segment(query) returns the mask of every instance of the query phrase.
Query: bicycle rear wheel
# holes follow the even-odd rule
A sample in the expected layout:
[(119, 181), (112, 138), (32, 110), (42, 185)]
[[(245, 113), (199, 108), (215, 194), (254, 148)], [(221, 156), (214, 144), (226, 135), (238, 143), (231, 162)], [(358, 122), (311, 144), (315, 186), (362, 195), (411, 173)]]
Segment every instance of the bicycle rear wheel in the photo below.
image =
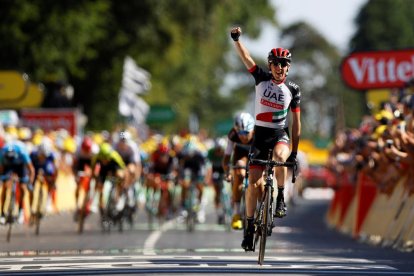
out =
[(268, 231), (269, 231), (268, 225), (271, 220), (271, 213), (270, 215), (271, 209), (271, 198), (272, 196), (271, 191), (269, 186), (266, 186), (265, 190), (264, 201), (264, 205), (261, 223), (259, 227), (260, 227), (260, 242), (259, 255), (258, 262), (261, 266), (263, 264), (265, 253), (266, 243), (268, 235)]

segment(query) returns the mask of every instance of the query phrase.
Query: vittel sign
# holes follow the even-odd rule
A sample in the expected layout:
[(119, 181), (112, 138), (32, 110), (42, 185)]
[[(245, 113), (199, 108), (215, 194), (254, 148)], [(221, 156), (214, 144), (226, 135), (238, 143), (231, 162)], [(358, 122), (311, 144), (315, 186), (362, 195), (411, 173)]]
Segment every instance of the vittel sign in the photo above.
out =
[(341, 74), (344, 81), (348, 86), (354, 89), (363, 90), (379, 88), (393, 88), (403, 86), (405, 82), (414, 77), (414, 49), (409, 50), (387, 51), (361, 52), (355, 52), (346, 57), (343, 61), (341, 67)]

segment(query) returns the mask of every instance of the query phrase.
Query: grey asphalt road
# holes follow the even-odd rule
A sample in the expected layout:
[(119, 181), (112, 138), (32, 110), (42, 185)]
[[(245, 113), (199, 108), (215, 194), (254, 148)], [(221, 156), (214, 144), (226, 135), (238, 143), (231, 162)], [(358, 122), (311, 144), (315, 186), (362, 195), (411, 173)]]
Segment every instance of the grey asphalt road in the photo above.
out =
[(258, 252), (244, 252), (240, 247), (242, 231), (228, 231), (222, 226), (217, 225), (214, 210), (210, 209), (206, 222), (197, 226), (194, 232), (188, 233), (181, 219), (172, 219), (162, 224), (148, 225), (145, 211), (139, 210), (134, 227), (120, 232), (115, 229), (109, 233), (101, 233), (97, 215), (88, 216), (85, 232), (80, 236), (76, 231), (76, 226), (70, 213), (48, 216), (43, 220), (39, 237), (34, 235), (34, 230), (26, 225), (18, 225), (14, 228), (11, 241), (7, 243), (5, 237), (5, 228), (0, 226), (0, 274), (27, 275), (93, 275), (180, 274), (192, 275), (205, 274), (262, 274), (295, 275), (414, 275), (414, 253), (400, 252), (394, 249), (375, 246), (361, 242), (327, 227), (325, 223), (325, 215), (330, 200), (324, 199), (301, 199), (293, 206), (289, 206), (287, 217), (279, 220), (274, 232), (268, 241), (264, 266), (257, 265)]

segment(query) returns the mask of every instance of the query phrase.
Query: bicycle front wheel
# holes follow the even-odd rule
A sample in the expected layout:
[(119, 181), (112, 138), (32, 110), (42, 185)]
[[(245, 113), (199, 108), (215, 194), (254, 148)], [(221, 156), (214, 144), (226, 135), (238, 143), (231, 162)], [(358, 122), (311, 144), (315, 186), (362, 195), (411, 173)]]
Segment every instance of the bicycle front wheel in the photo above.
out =
[(271, 222), (271, 201), (272, 197), (271, 188), (268, 186), (266, 186), (265, 190), (263, 211), (261, 224), (260, 225), (261, 236), (260, 237), (260, 242), (259, 255), (258, 262), (261, 266), (263, 264), (265, 253), (266, 242), (268, 235), (269, 228), (268, 227), (269, 222)]

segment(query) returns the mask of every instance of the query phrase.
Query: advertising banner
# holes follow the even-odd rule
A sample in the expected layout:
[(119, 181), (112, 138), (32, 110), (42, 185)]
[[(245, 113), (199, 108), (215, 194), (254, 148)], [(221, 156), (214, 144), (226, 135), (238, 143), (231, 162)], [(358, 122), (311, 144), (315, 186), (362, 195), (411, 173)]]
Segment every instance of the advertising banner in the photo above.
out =
[(52, 130), (65, 129), (72, 135), (78, 134), (78, 123), (80, 114), (78, 109), (51, 109), (45, 108), (43, 109), (23, 109), (20, 113), (20, 117), (23, 125), (28, 127), (35, 128), (40, 128), (47, 132)]
[(406, 50), (383, 51), (361, 52), (356, 52), (351, 54), (344, 59), (341, 66), (341, 74), (342, 78), (346, 84), (353, 89), (362, 90), (381, 88), (396, 88), (404, 86), (405, 83), (414, 77), (414, 49), (410, 49)]

